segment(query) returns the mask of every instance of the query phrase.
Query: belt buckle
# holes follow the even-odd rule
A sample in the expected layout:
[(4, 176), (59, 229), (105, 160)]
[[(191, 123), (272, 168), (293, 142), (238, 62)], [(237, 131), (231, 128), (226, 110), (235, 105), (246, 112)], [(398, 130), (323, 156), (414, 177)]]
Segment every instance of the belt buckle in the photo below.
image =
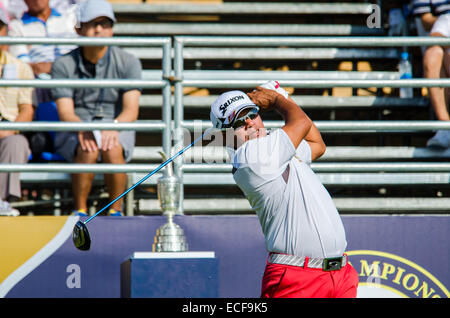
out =
[(331, 271), (340, 270), (342, 267), (342, 257), (339, 257), (335, 258), (328, 258), (324, 259), (323, 264), (323, 270), (326, 271)]

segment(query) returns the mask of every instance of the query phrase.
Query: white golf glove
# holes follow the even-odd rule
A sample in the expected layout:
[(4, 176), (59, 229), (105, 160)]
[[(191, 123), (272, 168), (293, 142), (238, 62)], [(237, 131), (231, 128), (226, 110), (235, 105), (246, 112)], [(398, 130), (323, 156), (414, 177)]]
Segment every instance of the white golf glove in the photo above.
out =
[(277, 81), (271, 80), (273, 81), (269, 81), (261, 85), (260, 86), (264, 88), (273, 90), (284, 96), (287, 99), (289, 95), (280, 85)]

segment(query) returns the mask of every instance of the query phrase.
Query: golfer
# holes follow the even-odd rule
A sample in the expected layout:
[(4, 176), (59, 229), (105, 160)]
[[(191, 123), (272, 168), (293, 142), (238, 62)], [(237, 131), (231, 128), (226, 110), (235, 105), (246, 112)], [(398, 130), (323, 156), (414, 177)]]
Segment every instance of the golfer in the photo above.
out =
[[(292, 297), (296, 298), (311, 297), (356, 297), (358, 278), (356, 271), (348, 262), (345, 253), (347, 243), (343, 224), (330, 195), (310, 167), (311, 162), (321, 156), (325, 151), (326, 147), (317, 128), (302, 110), (286, 93), (277, 82), (269, 82), (253, 91), (247, 94), (241, 91), (230, 91), (220, 95), (211, 107), (210, 117), (214, 127), (221, 130), (227, 147), (232, 149), (232, 171), (234, 179), (257, 214), (264, 234), (266, 247), (269, 253), (262, 283), (261, 297)], [(284, 126), (268, 134), (259, 113), (275, 109), (284, 119)]]

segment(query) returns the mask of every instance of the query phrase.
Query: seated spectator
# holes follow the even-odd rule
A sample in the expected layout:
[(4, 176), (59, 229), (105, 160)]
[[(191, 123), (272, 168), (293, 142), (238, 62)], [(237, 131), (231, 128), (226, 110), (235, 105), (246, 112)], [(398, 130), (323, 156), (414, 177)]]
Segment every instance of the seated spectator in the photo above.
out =
[[(24, 0), (27, 10), (20, 19), (12, 20), (10, 24), (10, 36), (23, 37), (49, 37), (53, 38), (70, 37), (77, 37), (74, 26), (76, 20), (74, 11), (68, 11), (63, 14), (49, 6), (49, 0)], [(9, 51), (18, 58), (29, 64), (32, 68), (36, 78), (49, 79), (52, 64), (57, 57), (69, 52), (77, 46), (72, 45), (11, 45)], [(46, 88), (38, 88), (34, 90), (33, 103), (35, 107), (37, 107), (34, 120), (43, 121), (53, 121), (58, 120), (56, 105), (50, 93), (50, 89)], [(54, 132), (30, 132), (26, 134), (29, 141), (33, 155), (33, 161), (39, 161), (43, 150), (53, 149), (53, 142)]]
[[(28, 10), (27, 6), (24, 0), (0, 0), (0, 4), (2, 4), (6, 8), (9, 15), (10, 19), (20, 19), (24, 13)], [(56, 9), (59, 13), (63, 14), (67, 11), (72, 9), (75, 5), (86, 0), (49, 0), (50, 7)]]
[[(413, 2), (413, 14), (420, 17), (424, 31), (428, 31), (430, 36), (450, 37), (450, 5), (449, 1), (439, 1), (441, 2), (431, 1), (417, 0)], [(425, 78), (448, 78), (450, 73), (450, 49), (441, 46), (435, 45), (426, 48), (423, 58), (423, 69)], [(437, 120), (450, 121), (448, 106), (448, 89), (441, 87), (433, 87), (429, 89), (430, 101), (434, 111)], [(450, 147), (450, 130), (438, 130), (434, 136), (427, 141), (427, 146), (430, 147), (445, 149)]]
[[(28, 122), (32, 120), (33, 116), (32, 97), (32, 88), (0, 87), (0, 121), (4, 122), (7, 121)], [(0, 130), (0, 163), (10, 163), (23, 164), (27, 162), (30, 152), (28, 141), (24, 136), (16, 131)], [(19, 211), (10, 207), (9, 202), (15, 201), (21, 197), (21, 186), (19, 173), (0, 173), (0, 215), (19, 215)], [(24, 79), (29, 80), (34, 78), (33, 73), (30, 66), (16, 58), (6, 51), (6, 46), (0, 45), (0, 73), (2, 79)], [(8, 19), (5, 11), (0, 10), (0, 36), (6, 36), (8, 27)]]
[[(53, 88), (52, 94), (56, 101), (60, 121), (75, 122), (134, 122), (138, 117), (140, 90), (136, 89), (106, 88)], [(54, 79), (140, 79), (142, 70), (140, 62), (136, 57), (115, 46), (86, 46), (73, 50), (68, 54), (57, 59), (53, 65), (51, 74)], [(135, 142), (135, 131), (81, 131), (79, 132), (60, 132), (55, 135), (55, 151), (69, 162), (94, 164), (98, 161), (105, 163), (123, 164), (130, 161)], [(84, 37), (113, 37), (113, 24), (116, 20), (111, 5), (103, 0), (88, 0), (79, 6), (79, 23), (76, 28), (77, 33)], [(82, 215), (87, 213), (87, 199), (90, 192), (94, 175), (93, 173), (72, 174), (72, 184), (74, 200), (74, 214)], [(126, 190), (126, 174), (122, 173), (104, 174), (107, 190), (112, 201)], [(122, 205), (122, 200), (118, 200), (111, 207), (109, 215), (121, 215)]]
[[(23, 14), (22, 18), (11, 21), (10, 28), (10, 36), (25, 37), (75, 37), (76, 35), (73, 26), (76, 20), (75, 16), (73, 12), (69, 15), (63, 15), (49, 6), (49, 0), (25, 0), (28, 10)], [(47, 78), (50, 73), (53, 61), (58, 57), (74, 49), (73, 45), (68, 46), (42, 45), (10, 45), (10, 52), (14, 55), (32, 66), (34, 73), (37, 77)]]

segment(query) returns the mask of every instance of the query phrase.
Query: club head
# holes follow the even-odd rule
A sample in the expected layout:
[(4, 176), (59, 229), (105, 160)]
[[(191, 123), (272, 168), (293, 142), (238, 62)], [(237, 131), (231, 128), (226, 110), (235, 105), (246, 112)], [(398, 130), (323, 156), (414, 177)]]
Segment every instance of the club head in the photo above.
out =
[(73, 242), (76, 248), (80, 250), (88, 250), (90, 249), (91, 241), (88, 229), (84, 223), (80, 221), (78, 221), (74, 227), (72, 235)]

